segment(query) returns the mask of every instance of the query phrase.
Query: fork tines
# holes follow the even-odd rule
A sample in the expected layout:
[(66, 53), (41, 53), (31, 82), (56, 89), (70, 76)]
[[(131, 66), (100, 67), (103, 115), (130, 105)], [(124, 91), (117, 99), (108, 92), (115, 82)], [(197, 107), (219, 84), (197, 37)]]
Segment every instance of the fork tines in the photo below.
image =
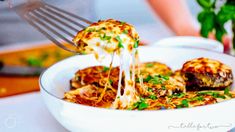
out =
[(57, 45), (62, 48), (68, 51), (77, 53), (76, 52), (76, 45), (71, 41), (74, 37), (78, 31), (86, 27), (90, 24), (93, 23), (81, 17), (53, 6), (40, 1), (36, 1), (32, 2), (28, 2), (24, 4), (15, 7), (16, 12), (24, 19), (30, 24), (43, 34), (49, 39)]

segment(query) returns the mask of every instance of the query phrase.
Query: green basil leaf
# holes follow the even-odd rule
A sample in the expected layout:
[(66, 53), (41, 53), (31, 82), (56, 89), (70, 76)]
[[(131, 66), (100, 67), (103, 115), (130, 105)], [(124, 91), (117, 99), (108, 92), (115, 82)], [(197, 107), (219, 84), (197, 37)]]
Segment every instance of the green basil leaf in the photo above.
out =
[(216, 16), (214, 12), (210, 11), (202, 11), (204, 12), (200, 15), (202, 16), (198, 16), (198, 19), (201, 24), (201, 30), (200, 32), (203, 37), (208, 37), (209, 32), (213, 31), (215, 24)]
[(215, 28), (216, 30), (215, 36), (218, 41), (222, 42), (222, 38), (225, 33), (227, 33), (223, 26), (218, 24), (217, 24)]
[(197, 3), (203, 8), (207, 9), (212, 7), (213, 6), (213, 2), (212, 4), (211, 0), (197, 0)]

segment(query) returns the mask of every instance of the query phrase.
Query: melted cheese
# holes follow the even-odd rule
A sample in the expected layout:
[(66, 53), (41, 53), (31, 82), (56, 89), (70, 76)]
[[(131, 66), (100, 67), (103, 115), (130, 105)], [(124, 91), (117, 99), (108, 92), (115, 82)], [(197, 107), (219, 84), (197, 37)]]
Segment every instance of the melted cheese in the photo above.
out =
[[(113, 104), (113, 108), (118, 108), (122, 109), (130, 107), (139, 100), (134, 84), (135, 80), (135, 75), (130, 76), (130, 68), (132, 64), (133, 73), (135, 73), (135, 55), (137, 51), (139, 37), (134, 27), (126, 23), (118, 21), (111, 19), (99, 21), (90, 25), (90, 26), (79, 32), (76, 36), (73, 41), (77, 44), (78, 52), (93, 53), (98, 60), (103, 60), (101, 59), (108, 55), (113, 55), (115, 52), (120, 58), (120, 71), (118, 89), (117, 95), (115, 100)], [(125, 78), (125, 87), (123, 95), (121, 95), (121, 84), (122, 72), (124, 72)]]

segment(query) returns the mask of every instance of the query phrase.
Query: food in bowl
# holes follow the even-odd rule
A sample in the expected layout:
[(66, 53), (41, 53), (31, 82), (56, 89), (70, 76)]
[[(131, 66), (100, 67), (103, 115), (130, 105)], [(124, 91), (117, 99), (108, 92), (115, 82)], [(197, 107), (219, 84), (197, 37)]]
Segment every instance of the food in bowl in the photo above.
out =
[[(78, 47), (78, 52), (84, 53), (93, 53), (98, 60), (101, 60), (107, 56), (111, 56), (112, 59), (110, 63), (109, 67), (103, 66), (96, 66), (90, 67), (77, 71), (76, 75), (71, 81), (71, 91), (65, 92), (64, 99), (70, 102), (98, 107), (120, 109), (137, 110), (147, 110), (170, 109), (199, 106), (203, 105), (212, 104), (235, 97), (235, 93), (231, 92), (229, 86), (231, 85), (233, 77), (230, 67), (218, 61), (207, 58), (197, 58), (189, 61), (184, 64), (182, 69), (174, 72), (166, 65), (158, 62), (139, 63), (138, 49), (139, 37), (133, 26), (122, 22), (111, 19), (95, 23), (78, 33), (74, 40)], [(112, 62), (113, 64), (114, 55), (117, 55), (120, 59), (120, 67), (113, 67)], [(191, 79), (189, 75), (199, 75), (192, 79)], [(209, 85), (202, 85), (205, 83)], [(208, 90), (206, 91), (199, 91), (201, 90)]]
[[(185, 64), (192, 62), (196, 60), (213, 60), (206, 58), (199, 58), (186, 62), (181, 69), (174, 72), (166, 65), (158, 62), (148, 62), (140, 64), (140, 74), (144, 76), (142, 81), (139, 81), (138, 77), (135, 81), (136, 84), (135, 87), (140, 98), (138, 102), (134, 103), (132, 107), (126, 108), (129, 110), (150, 110), (169, 109), (173, 109), (187, 107), (192, 107), (199, 106), (216, 103), (233, 98), (235, 97), (235, 93), (230, 91), (229, 87), (231, 83), (227, 84), (225, 88), (221, 89), (215, 89), (212, 84), (211, 87), (205, 87), (209, 89), (207, 89), (203, 86), (198, 85), (196, 89), (194, 85), (187, 86), (187, 82), (188, 83), (195, 80), (189, 80), (184, 77), (185, 71), (183, 71)], [(114, 100), (117, 93), (118, 86), (119, 72), (119, 67), (115, 67), (110, 70), (110, 75), (108, 81), (107, 79), (109, 70), (109, 68), (104, 66), (94, 66), (83, 69), (77, 71), (75, 75), (71, 80), (70, 85), (72, 90), (65, 93), (64, 99), (70, 102), (91, 106), (107, 108), (111, 108)], [(110, 82), (109, 83), (107, 89), (102, 96), (106, 81)], [(121, 92), (122, 94), (125, 87), (124, 84), (121, 84)], [(102, 97), (101, 102), (97, 102), (97, 101), (101, 95)], [(204, 65), (199, 68), (205, 68), (207, 63)], [(210, 64), (211, 66), (214, 64)]]
[(186, 85), (190, 88), (189, 89), (193, 88), (198, 89), (196, 88), (209, 89), (223, 89), (227, 87), (232, 84), (233, 80), (233, 77), (231, 68), (218, 61), (206, 58), (197, 58), (199, 59), (194, 59), (190, 61), (187, 62), (183, 65), (182, 72), (184, 75), (186, 81)]

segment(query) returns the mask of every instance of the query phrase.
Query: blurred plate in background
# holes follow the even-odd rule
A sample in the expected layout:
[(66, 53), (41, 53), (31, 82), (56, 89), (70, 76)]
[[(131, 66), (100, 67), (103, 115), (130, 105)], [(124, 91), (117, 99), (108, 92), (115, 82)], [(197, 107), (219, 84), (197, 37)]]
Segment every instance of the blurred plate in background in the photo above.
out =
[(223, 44), (215, 40), (208, 39), (200, 37), (182, 36), (179, 36), (175, 37), (171, 37), (163, 39), (160, 40), (154, 43), (153, 46), (170, 47), (180, 47), (191, 48), (195, 48), (207, 50), (218, 52), (222, 52), (221, 53), (224, 51)]

